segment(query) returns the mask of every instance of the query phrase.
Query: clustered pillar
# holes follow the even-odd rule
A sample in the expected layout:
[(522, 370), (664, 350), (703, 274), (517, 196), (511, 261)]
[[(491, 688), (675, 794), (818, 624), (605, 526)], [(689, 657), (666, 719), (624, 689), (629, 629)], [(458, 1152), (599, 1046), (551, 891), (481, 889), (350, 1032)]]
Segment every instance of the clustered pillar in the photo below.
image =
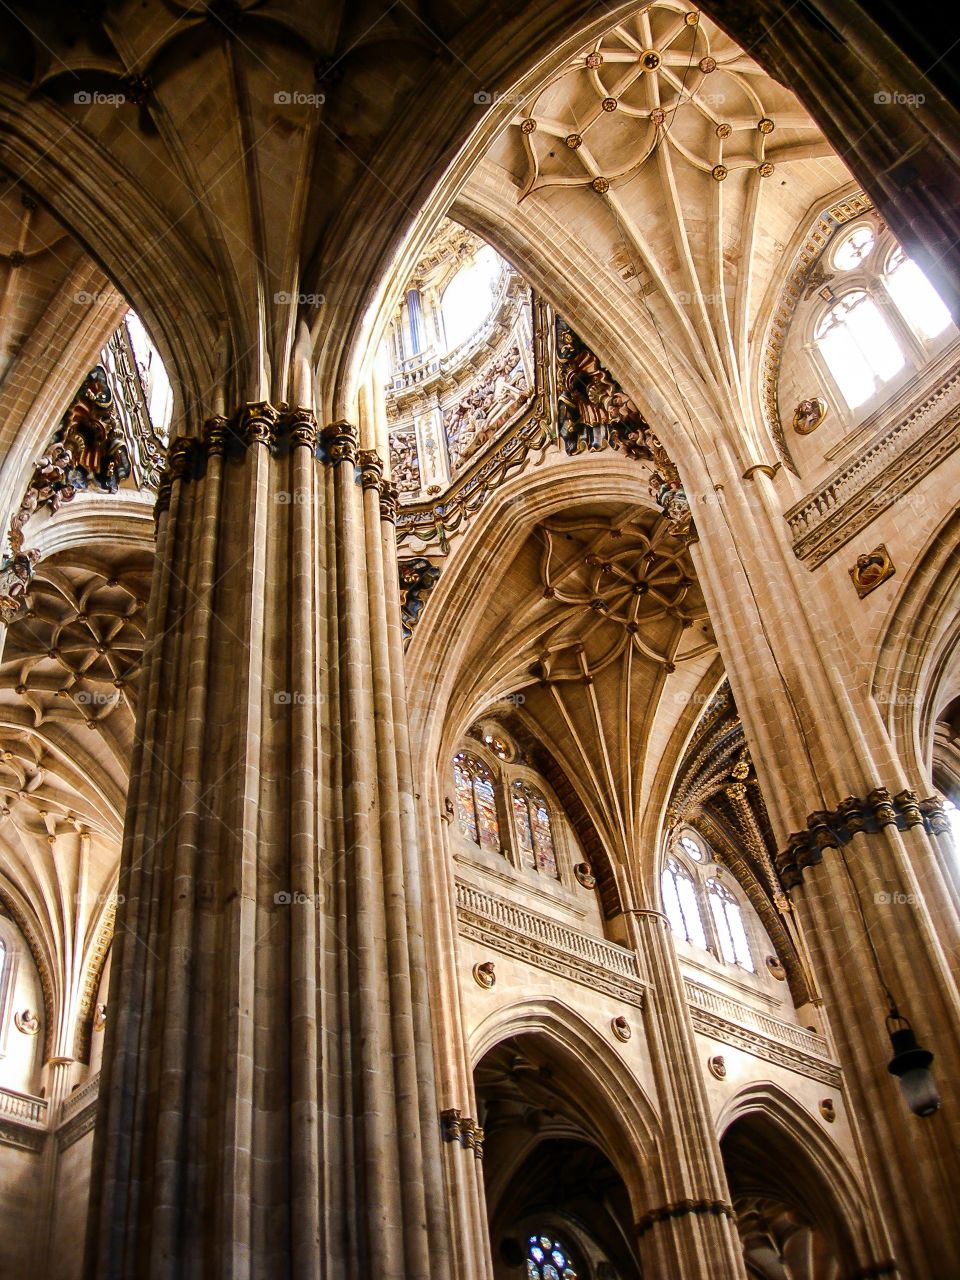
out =
[(380, 522), (393, 508), (375, 455), (358, 455), (355, 430), (342, 422), (320, 433), (312, 412), (260, 403), (206, 423), (200, 437), (176, 440), (158, 507), (158, 545), (122, 863), (111, 1004), (94, 1159), (86, 1275), (103, 1280), (227, 1277), (429, 1277), (447, 1272), (439, 1131), (420, 919), (409, 753), (397, 719), (403, 708), (398, 634), (384, 582), (391, 572)]

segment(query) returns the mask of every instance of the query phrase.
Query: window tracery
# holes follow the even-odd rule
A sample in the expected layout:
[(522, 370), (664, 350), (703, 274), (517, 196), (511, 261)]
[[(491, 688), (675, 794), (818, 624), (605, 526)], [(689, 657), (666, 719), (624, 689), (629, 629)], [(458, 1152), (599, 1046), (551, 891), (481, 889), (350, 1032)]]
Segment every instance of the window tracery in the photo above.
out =
[(846, 231), (811, 274), (809, 298), (815, 293), (826, 305), (814, 309), (811, 347), (828, 372), (847, 410), (857, 411), (898, 379), (908, 367), (918, 372), (954, 329), (950, 313), (925, 274), (872, 215)]
[(511, 792), (516, 823), (521, 861), (534, 869), (555, 879), (560, 878), (553, 839), (549, 809), (543, 794), (522, 780), (514, 780), (511, 786)]
[(518, 868), (555, 881), (562, 880), (553, 801), (548, 800), (541, 786), (533, 779), (514, 743), (494, 727), (476, 726), (473, 732), (485, 751), (507, 767), (502, 768), (492, 760), (486, 764), (479, 750), (460, 749), (452, 758), (455, 799), (455, 811), (461, 833), (472, 843), (483, 849), (502, 854)]
[(723, 880), (722, 869), (714, 863), (709, 849), (697, 835), (688, 830), (678, 837), (665, 859), (661, 875), (662, 908), (677, 938), (704, 951), (712, 953), (725, 963), (757, 973), (742, 903), (736, 892)]
[(736, 897), (718, 876), (712, 876), (707, 883), (707, 893), (722, 958), (728, 963), (737, 965), (751, 972), (756, 972), (744, 926), (742, 909)]
[(500, 835), (493, 775), (484, 763), (475, 756), (461, 750), (454, 758), (454, 776), (458, 819), (463, 833), (474, 843), (485, 849), (501, 852)]

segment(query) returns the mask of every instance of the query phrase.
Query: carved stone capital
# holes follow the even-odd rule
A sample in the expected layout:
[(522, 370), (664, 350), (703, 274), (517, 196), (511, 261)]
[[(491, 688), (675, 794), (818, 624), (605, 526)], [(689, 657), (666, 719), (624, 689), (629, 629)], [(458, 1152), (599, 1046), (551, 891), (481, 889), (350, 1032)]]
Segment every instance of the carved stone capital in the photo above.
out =
[(399, 505), (399, 492), (396, 485), (391, 481), (384, 481), (381, 486), (380, 497), (381, 519), (396, 524)]
[(281, 417), (280, 410), (265, 401), (245, 404), (238, 413), (233, 424), (237, 434), (247, 446), (260, 445), (269, 448), (273, 442), (275, 429)]
[(356, 426), (344, 420), (326, 426), (323, 430), (322, 436), (327, 456), (332, 463), (337, 464), (344, 462), (356, 463), (357, 457), (358, 432)]
[(636, 1223), (637, 1236), (642, 1236), (652, 1227), (658, 1223), (690, 1215), (724, 1217), (736, 1221), (736, 1214), (733, 1205), (719, 1200), (701, 1200), (683, 1199), (649, 1211)]
[(801, 883), (803, 870), (822, 861), (824, 851), (848, 845), (858, 834), (875, 835), (891, 825), (902, 831), (922, 826), (927, 833), (934, 835), (942, 834), (950, 829), (948, 818), (938, 797), (919, 799), (915, 791), (905, 789), (893, 796), (886, 787), (875, 787), (864, 800), (854, 796), (844, 798), (834, 811), (816, 811), (807, 817), (807, 831), (790, 834), (786, 848), (776, 856), (777, 868), (784, 886), (788, 890)]
[(363, 490), (374, 489), (379, 490), (383, 482), (383, 463), (376, 450), (359, 450), (357, 456), (361, 486)]

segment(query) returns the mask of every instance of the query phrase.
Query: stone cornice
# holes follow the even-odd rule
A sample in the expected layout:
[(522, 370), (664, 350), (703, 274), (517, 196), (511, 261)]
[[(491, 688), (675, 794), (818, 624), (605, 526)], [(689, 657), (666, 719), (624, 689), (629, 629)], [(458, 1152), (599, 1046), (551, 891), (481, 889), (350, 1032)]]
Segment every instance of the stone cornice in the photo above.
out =
[(880, 429), (855, 457), (834, 472), (820, 488), (784, 513), (789, 526), (796, 556), (814, 570), (894, 503), (903, 500), (905, 494), (960, 445), (960, 368), (955, 368), (949, 377), (891, 426)]
[(790, 833), (787, 848), (777, 854), (777, 867), (786, 889), (800, 885), (805, 868), (822, 862), (824, 850), (846, 846), (858, 833), (874, 834), (889, 826), (895, 826), (902, 831), (919, 825), (932, 835), (942, 834), (949, 829), (949, 822), (941, 802), (936, 796), (921, 800), (913, 790), (903, 790), (893, 797), (886, 788), (878, 787), (871, 791), (864, 800), (850, 796), (841, 801), (834, 811), (816, 811), (807, 817), (807, 831)]

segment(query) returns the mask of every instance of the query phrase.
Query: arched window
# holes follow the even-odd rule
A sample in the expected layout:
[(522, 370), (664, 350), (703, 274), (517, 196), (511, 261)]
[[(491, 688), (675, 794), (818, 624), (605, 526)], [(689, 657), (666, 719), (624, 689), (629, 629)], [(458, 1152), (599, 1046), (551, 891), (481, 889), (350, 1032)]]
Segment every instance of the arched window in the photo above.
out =
[(527, 1265), (527, 1280), (578, 1280), (578, 1274), (573, 1265), (566, 1247), (558, 1240), (545, 1234), (530, 1235), (528, 1242)]
[(952, 322), (949, 311), (936, 291), (916, 263), (907, 257), (902, 248), (898, 246), (889, 257), (884, 282), (885, 286), (896, 307), (921, 339), (930, 340), (942, 334)]
[(452, 350), (470, 338), (489, 316), (493, 301), (493, 292), (503, 267), (502, 260), (491, 246), (485, 245), (477, 251), (472, 261), (458, 271), (444, 291), (440, 302), (448, 352)]
[(540, 792), (523, 781), (515, 780), (510, 786), (521, 865), (531, 867), (555, 879), (559, 879), (559, 873), (552, 833), (550, 815), (546, 800)]
[(482, 848), (499, 853), (501, 849), (500, 835), (493, 775), (484, 763), (471, 754), (461, 751), (455, 755), (453, 765), (458, 820), (462, 831), (470, 840)]
[(737, 898), (717, 876), (712, 876), (707, 883), (708, 898), (722, 958), (728, 963), (737, 965), (751, 972), (756, 972), (744, 926), (742, 911)]
[(661, 885), (664, 911), (676, 936), (703, 949), (707, 950), (707, 942), (694, 878), (677, 858), (669, 855), (661, 879)]
[(905, 357), (891, 329), (876, 303), (865, 290), (859, 289), (846, 293), (832, 304), (817, 326), (814, 336), (819, 349), (850, 408), (856, 408), (870, 399), (880, 386), (889, 381), (905, 366)]

